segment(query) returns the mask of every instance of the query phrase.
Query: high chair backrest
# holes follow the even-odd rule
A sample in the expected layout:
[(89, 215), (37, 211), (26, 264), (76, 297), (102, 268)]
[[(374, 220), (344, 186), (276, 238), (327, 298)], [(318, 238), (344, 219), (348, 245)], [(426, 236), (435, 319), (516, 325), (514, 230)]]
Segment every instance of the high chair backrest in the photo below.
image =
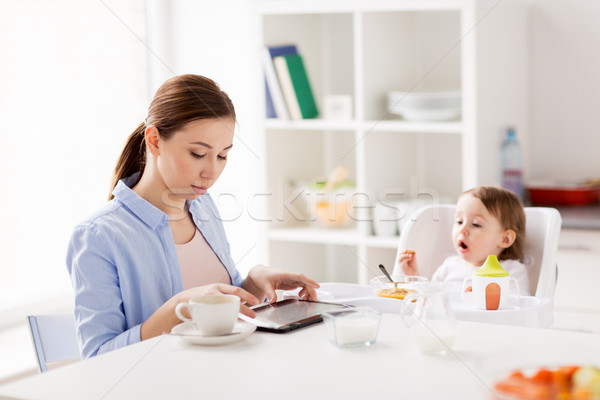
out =
[[(398, 251), (396, 257), (397, 261), (400, 252), (407, 248), (416, 250), (421, 275), (431, 278), (436, 269), (441, 265), (446, 257), (456, 254), (451, 237), (452, 226), (454, 221), (455, 205), (432, 205), (419, 209), (412, 214), (401, 232)], [(530, 285), (530, 291), (537, 297), (553, 298), (556, 280), (556, 263), (559, 235), (562, 221), (559, 213), (555, 208), (535, 207), (525, 207), (526, 225), (526, 240), (524, 252), (525, 256), (524, 262), (527, 268)], [(393, 275), (403, 275), (396, 261)]]

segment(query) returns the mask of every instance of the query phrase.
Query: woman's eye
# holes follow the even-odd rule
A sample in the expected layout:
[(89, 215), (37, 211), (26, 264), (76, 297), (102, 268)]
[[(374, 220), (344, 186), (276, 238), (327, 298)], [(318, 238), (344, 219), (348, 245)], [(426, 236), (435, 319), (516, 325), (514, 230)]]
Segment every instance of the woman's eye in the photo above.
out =
[(205, 157), (207, 155), (205, 154), (197, 154), (193, 152), (191, 152), (191, 155), (196, 158), (199, 158), (200, 159)]
[(227, 160), (227, 155), (223, 156), (219, 155), (218, 158), (222, 160)]

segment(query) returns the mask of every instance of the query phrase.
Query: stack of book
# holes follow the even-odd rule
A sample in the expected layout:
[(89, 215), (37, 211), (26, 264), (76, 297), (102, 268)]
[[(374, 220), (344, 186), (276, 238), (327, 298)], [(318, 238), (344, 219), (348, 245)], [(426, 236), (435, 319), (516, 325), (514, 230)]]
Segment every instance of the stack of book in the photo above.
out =
[(299, 53), (295, 45), (286, 45), (282, 46), (269, 46), (264, 48), (263, 61), (265, 73), (266, 103), (266, 118), (276, 118), (296, 120), (314, 118), (318, 116), (318, 110), (302, 57)]

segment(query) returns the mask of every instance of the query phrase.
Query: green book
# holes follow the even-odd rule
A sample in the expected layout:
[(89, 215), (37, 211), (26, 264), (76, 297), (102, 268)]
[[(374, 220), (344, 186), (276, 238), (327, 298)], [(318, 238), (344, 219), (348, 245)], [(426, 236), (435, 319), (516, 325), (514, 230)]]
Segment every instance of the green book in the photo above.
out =
[(306, 119), (318, 117), (318, 110), (305, 67), (302, 58), (299, 54), (275, 57), (273, 61), (279, 78), (283, 93), (291, 115), (292, 119)]

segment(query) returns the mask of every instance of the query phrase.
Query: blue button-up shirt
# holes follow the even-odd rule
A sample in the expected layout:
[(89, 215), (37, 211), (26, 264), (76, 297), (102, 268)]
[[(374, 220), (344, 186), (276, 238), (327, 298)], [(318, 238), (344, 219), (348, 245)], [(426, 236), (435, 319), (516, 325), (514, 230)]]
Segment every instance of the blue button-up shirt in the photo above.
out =
[[(71, 278), (75, 296), (75, 318), (82, 357), (86, 358), (140, 341), (140, 327), (157, 309), (173, 296), (184, 289), (174, 242), (167, 215), (131, 190), (127, 183), (134, 182), (135, 175), (120, 181), (113, 192), (114, 198), (100, 210), (74, 228), (67, 252), (67, 267)], [(241, 286), (243, 279), (235, 267), (231, 256), (223, 225), (216, 207), (209, 194), (187, 203), (194, 222), (229, 273), (232, 284)]]

